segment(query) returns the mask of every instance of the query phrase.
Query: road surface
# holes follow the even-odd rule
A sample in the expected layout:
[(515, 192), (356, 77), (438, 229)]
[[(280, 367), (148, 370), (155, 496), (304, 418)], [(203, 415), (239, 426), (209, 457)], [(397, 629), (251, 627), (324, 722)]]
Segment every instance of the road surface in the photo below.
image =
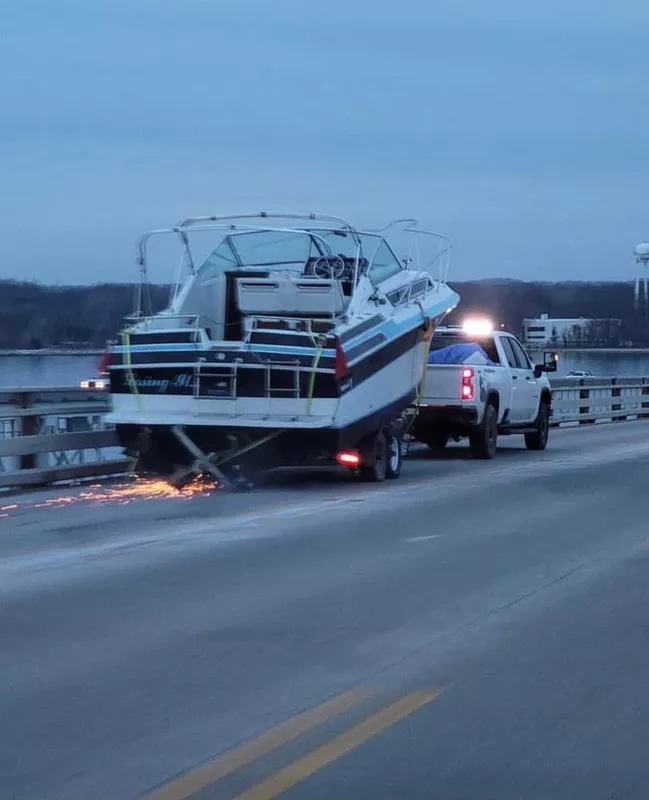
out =
[(280, 475), (254, 494), (168, 498), (117, 489), (19, 495), (0, 503), (0, 798), (211, 800), (439, 798), (457, 800), (645, 798), (649, 789), (649, 524), (649, 422), (633, 422), (554, 432), (544, 454), (527, 453), (516, 438), (505, 440), (494, 462), (469, 461), (462, 446), (435, 460), (424, 451), (413, 452), (399, 481), (370, 486), (318, 473)]

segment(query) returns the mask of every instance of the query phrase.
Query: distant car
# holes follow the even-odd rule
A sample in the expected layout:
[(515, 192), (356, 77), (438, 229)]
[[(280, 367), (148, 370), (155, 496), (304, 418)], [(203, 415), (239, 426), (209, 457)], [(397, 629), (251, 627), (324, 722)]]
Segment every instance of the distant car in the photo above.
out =
[(101, 378), (95, 379), (85, 379), (80, 381), (80, 388), (85, 389), (89, 389), (104, 390), (108, 389), (109, 385), (109, 380)]
[(566, 377), (569, 378), (581, 379), (584, 378), (589, 378), (593, 377), (593, 372), (586, 370), (572, 370), (567, 373)]

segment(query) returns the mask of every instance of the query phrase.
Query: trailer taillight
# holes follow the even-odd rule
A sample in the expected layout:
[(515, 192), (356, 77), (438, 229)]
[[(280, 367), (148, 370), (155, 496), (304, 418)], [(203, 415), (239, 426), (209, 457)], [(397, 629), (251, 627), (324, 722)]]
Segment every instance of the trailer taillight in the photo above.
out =
[(464, 368), (462, 371), (462, 379), (461, 396), (462, 400), (473, 400), (474, 396), (474, 388), (473, 384), (474, 370), (470, 368)]
[(104, 375), (108, 374), (108, 368), (110, 357), (110, 352), (107, 348), (102, 355), (97, 364), (97, 370), (100, 375)]
[(360, 455), (357, 451), (351, 450), (345, 450), (337, 452), (336, 460), (341, 466), (352, 467), (358, 467), (362, 461)]
[(343, 380), (349, 373), (349, 369), (343, 349), (338, 339), (335, 340), (335, 362), (334, 366), (335, 372), (335, 377), (337, 381)]

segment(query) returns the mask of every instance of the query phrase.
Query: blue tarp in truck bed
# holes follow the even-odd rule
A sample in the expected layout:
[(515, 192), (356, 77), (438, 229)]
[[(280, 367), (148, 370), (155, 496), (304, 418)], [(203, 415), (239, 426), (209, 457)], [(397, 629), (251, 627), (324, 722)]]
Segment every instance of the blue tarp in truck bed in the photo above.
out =
[(482, 346), (476, 343), (457, 343), (438, 350), (430, 351), (428, 359), (428, 364), (461, 364), (465, 363), (466, 359), (479, 352), (484, 357), (486, 365), (493, 363)]

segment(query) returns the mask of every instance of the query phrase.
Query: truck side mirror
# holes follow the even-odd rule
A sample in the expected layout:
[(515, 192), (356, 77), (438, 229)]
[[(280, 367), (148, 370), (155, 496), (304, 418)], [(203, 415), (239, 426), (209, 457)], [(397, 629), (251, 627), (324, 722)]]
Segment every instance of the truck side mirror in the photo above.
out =
[(556, 372), (559, 359), (559, 354), (555, 352), (544, 352), (544, 361), (543, 366), (545, 372)]
[(553, 372), (557, 372), (557, 365), (559, 358), (558, 354), (554, 352), (545, 352), (543, 364), (538, 364), (534, 366), (534, 372), (535, 378), (540, 378), (543, 373)]

